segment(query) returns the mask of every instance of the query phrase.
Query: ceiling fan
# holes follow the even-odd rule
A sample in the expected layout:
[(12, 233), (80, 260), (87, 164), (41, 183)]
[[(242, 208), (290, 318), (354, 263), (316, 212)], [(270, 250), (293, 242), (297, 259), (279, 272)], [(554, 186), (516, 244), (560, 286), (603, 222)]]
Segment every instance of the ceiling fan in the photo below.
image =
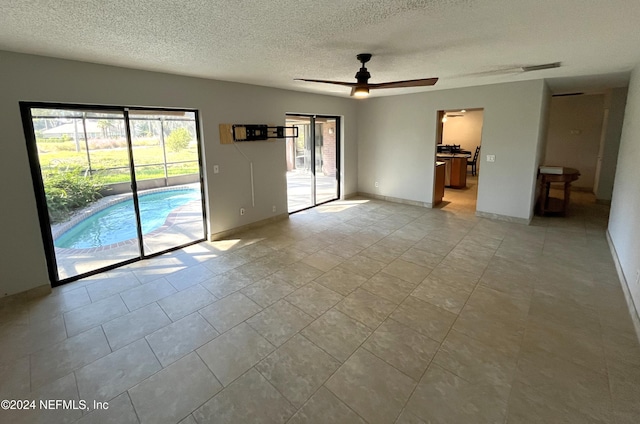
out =
[(361, 53), (356, 56), (357, 60), (361, 62), (362, 66), (355, 76), (357, 82), (348, 82), (324, 80), (312, 79), (297, 79), (295, 80), (309, 82), (326, 83), (351, 87), (351, 96), (358, 97), (366, 97), (371, 89), (392, 88), (404, 88), (409, 87), (432, 86), (438, 81), (438, 78), (419, 79), (369, 84), (368, 81), (371, 76), (365, 65), (371, 58), (373, 54), (367, 53)]

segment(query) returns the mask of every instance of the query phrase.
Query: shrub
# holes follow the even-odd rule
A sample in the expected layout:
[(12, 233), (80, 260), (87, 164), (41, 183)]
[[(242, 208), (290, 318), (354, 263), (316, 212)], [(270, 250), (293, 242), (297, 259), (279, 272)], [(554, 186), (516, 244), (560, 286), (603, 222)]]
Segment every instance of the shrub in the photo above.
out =
[(88, 205), (100, 198), (101, 196), (99, 192), (103, 185), (99, 180), (90, 176), (85, 176), (82, 168), (78, 167), (62, 171), (57, 169), (51, 171), (44, 175), (44, 185), (50, 218), (52, 223), (61, 222), (67, 219), (72, 212)]
[[(76, 146), (74, 142), (62, 142), (51, 146), (51, 150), (56, 151), (76, 151)], [(80, 150), (85, 150), (83, 144), (80, 145)]]
[(90, 139), (88, 143), (90, 150), (107, 149), (118, 148), (126, 148), (128, 145), (126, 139)]
[(63, 138), (49, 137), (40, 137), (36, 136), (37, 143), (63, 143), (67, 141)]
[(190, 132), (185, 128), (177, 128), (172, 131), (166, 139), (166, 143), (170, 150), (174, 152), (177, 152), (186, 148), (187, 148), (192, 138)]

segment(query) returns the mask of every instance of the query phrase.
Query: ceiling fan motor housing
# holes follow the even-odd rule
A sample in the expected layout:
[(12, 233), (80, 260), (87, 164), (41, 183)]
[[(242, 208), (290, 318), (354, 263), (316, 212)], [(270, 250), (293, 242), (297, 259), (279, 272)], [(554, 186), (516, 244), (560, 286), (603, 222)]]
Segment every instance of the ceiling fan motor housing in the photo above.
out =
[(358, 84), (368, 84), (368, 80), (369, 80), (371, 76), (367, 69), (365, 65), (371, 58), (373, 54), (365, 53), (361, 53), (356, 56), (358, 61), (362, 62), (362, 66), (355, 76), (356, 80), (357, 80)]
[(355, 77), (359, 85), (360, 84), (367, 84), (370, 77), (371, 76), (366, 67), (362, 67), (356, 74)]

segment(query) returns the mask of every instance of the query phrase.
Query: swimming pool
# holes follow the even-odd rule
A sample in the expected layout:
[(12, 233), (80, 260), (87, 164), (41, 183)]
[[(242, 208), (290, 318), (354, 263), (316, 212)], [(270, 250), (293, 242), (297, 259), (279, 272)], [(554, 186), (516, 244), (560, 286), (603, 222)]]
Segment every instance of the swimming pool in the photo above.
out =
[[(133, 200), (130, 198), (106, 208), (86, 218), (63, 233), (54, 240), (54, 245), (59, 248), (80, 249), (91, 248), (110, 245), (137, 238), (137, 230)], [(198, 190), (190, 189), (163, 191), (139, 195), (139, 203), (143, 234), (147, 234), (161, 227), (166, 221), (169, 214), (177, 208), (195, 200), (201, 200), (201, 195)]]

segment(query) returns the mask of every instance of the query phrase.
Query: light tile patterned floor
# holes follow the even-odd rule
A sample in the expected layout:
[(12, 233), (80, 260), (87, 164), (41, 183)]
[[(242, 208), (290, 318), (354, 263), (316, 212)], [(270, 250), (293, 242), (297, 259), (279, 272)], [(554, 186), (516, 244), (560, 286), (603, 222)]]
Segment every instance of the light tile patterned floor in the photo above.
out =
[(220, 242), (204, 243), (58, 288), (50, 296), (35, 298), (19, 295), (0, 301), (0, 398), (109, 401), (109, 411), (0, 411), (0, 423), (286, 423), (640, 423), (640, 350), (605, 238), (607, 208), (593, 204), (588, 196), (576, 193), (569, 218), (535, 218), (531, 226), (475, 218), (471, 201), (462, 194), (437, 210), (363, 199), (335, 202)]

